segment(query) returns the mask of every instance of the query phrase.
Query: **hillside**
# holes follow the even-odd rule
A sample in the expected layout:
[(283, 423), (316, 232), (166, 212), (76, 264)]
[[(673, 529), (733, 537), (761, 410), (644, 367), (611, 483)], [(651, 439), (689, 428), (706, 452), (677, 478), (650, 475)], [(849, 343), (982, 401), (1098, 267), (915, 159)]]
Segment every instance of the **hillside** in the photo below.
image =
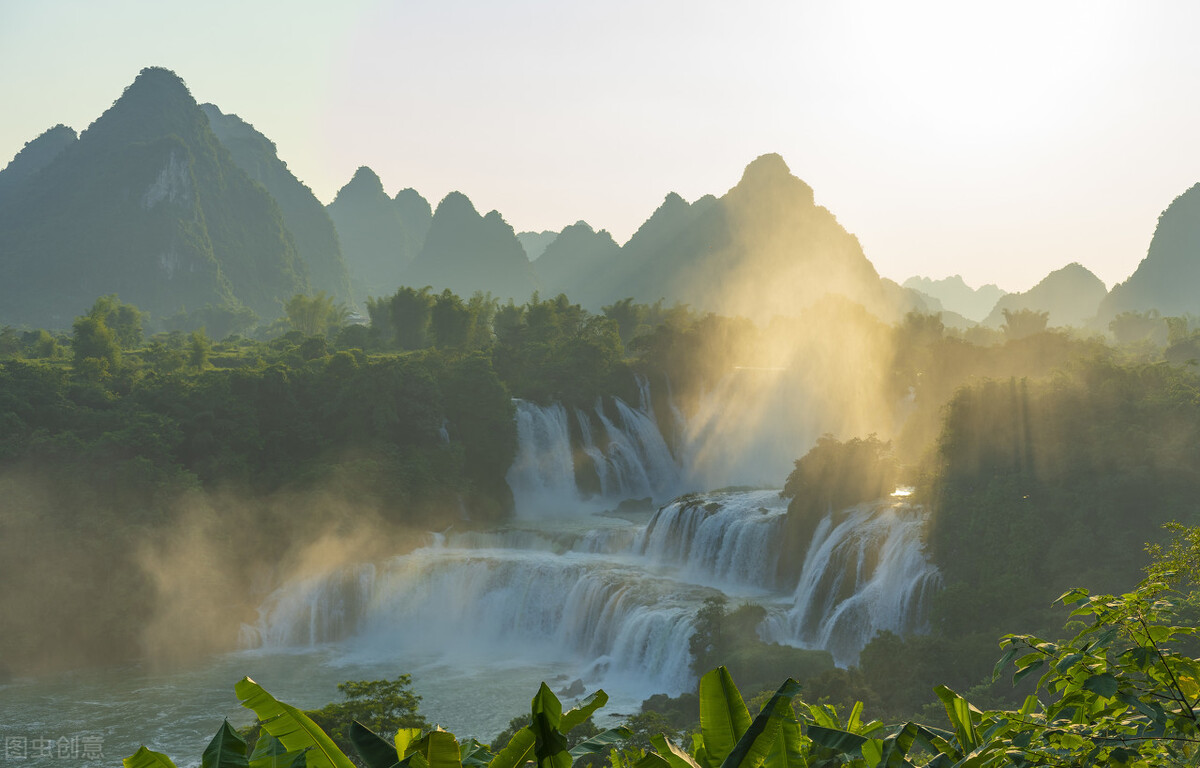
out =
[(1005, 321), (1003, 311), (1031, 310), (1049, 312), (1048, 327), (1069, 326), (1081, 327), (1094, 319), (1101, 302), (1108, 293), (1104, 283), (1090, 271), (1077, 263), (1073, 263), (1051, 273), (1028, 291), (1002, 296), (982, 324), (999, 328)]
[(241, 170), (210, 128), (209, 122), (180, 78), (166, 69), (145, 69), (110, 108), (48, 163), (24, 180), (0, 209), (0, 322), (65, 328), (101, 295), (114, 293), (159, 318), (207, 306), (247, 306), (265, 320), (280, 315), (283, 300), (310, 289), (305, 268), (296, 253), (275, 200)]
[(402, 274), (417, 252), (401, 216), (401, 209), (384, 191), (382, 183), (373, 170), (364, 166), (359, 168), (349, 182), (343, 186), (327, 209), (336, 229), (351, 279), (354, 296), (359, 303), (371, 296), (390, 296), (402, 283)]
[(1175, 199), (1160, 216), (1146, 255), (1132, 275), (1125, 281), (1116, 285), (1100, 307), (1099, 320), (1104, 324), (1122, 312), (1157, 310), (1164, 316), (1200, 313), (1200, 294), (1195, 290), (1200, 281), (1200, 184), (1196, 184)]
[(628, 296), (649, 303), (663, 298), (667, 303), (682, 302), (701, 309), (766, 321), (776, 315), (793, 315), (828, 294), (841, 295), (865, 306), (880, 317), (893, 318), (912, 308), (925, 308), (914, 294), (880, 277), (863, 252), (857, 238), (845, 230), (829, 210), (816, 204), (812, 188), (792, 174), (780, 155), (768, 153), (748, 165), (740, 181), (722, 197), (705, 196), (690, 204), (673, 192), (622, 248), (618, 258), (597, 278), (577, 274), (570, 283), (584, 305), (593, 308)]
[(481, 216), (467, 197), (460, 192), (451, 192), (438, 205), (422, 250), (403, 276), (404, 284), (414, 287), (430, 286), (438, 293), (447, 288), (460, 296), (468, 297), (477, 291), (489, 292), (502, 301), (510, 299), (525, 301), (538, 287), (531, 265), (512, 227), (495, 210)]
[(229, 151), (234, 161), (250, 178), (264, 186), (280, 207), (285, 224), (293, 239), (297, 254), (305, 263), (313, 291), (322, 290), (340, 302), (352, 303), (349, 278), (333, 223), (324, 207), (309, 188), (295, 176), (278, 156), (275, 144), (251, 125), (234, 114), (223, 114), (214, 104), (202, 104), (201, 108), (205, 113), (216, 136)]

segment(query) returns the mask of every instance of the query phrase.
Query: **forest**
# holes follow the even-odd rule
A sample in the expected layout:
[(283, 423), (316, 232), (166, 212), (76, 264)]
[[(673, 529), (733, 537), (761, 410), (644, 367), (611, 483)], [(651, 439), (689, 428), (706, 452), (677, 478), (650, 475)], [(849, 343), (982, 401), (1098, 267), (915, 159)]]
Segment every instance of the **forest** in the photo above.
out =
[[(402, 287), (393, 296), (370, 300), (362, 324), (326, 294), (294, 296), (281, 320), (249, 337), (171, 330), (115, 296), (103, 297), (64, 334), (6, 327), (0, 333), (0, 488), (14, 503), (0, 517), (1, 609), (29, 616), (36, 631), (5, 633), (0, 648), (8, 672), (108, 663), (150, 654), (165, 631), (175, 660), (221, 650), (230, 633), (170, 634), (161, 604), (179, 599), (147, 570), (147, 553), (176, 558), (177, 531), (202, 515), (209, 547), (204, 562), (219, 565), (223, 628), (245, 620), (255, 605), (232, 597), (305, 540), (370, 522), (375, 550), (364, 544), (364, 559), (411, 545), (410, 534), (454, 525), (483, 528), (511, 517), (514, 501), (505, 476), (517, 450), (513, 399), (586, 405), (608, 397), (635, 398), (640, 378), (688, 410), (734, 366), (766, 366), (784, 359), (811, 369), (812, 396), (833, 412), (864, 400), (905, 409), (901, 427), (882, 436), (864, 428), (887, 422), (874, 414), (844, 418), (844, 432), (824, 435), (779, 483), (788, 502), (784, 547), (802, 551), (822, 516), (910, 486), (913, 500), (931, 510), (922, 540), (943, 581), (930, 606), (927, 633), (876, 635), (850, 668), (835, 667), (823, 654), (762, 642), (752, 631), (764, 609), (710, 600), (698, 616), (690, 649), (701, 695), (652, 698), (629, 722), (637, 736), (608, 759), (633, 766), (741, 765), (748, 751), (774, 765), (858, 764), (908, 764), (908, 750), (925, 749), (928, 765), (979, 764), (1018, 745), (1033, 763), (1087, 748), (1115, 763), (1136, 761), (1140, 745), (1111, 735), (1141, 733), (1154, 750), (1189, 749), (1163, 741), (1164, 718), (1190, 718), (1194, 684), (1186, 652), (1192, 631), (1174, 612), (1187, 610), (1195, 559), (1180, 528), (1170, 542), (1164, 524), (1196, 525), (1194, 500), (1200, 492), (1200, 381), (1187, 354), (1198, 342), (1186, 319), (1126, 314), (1111, 324), (1115, 339), (1047, 326), (1045, 313), (1013, 311), (1000, 333), (954, 332), (935, 315), (911, 314), (889, 325), (847, 301), (826, 299), (792, 319), (761, 326), (744, 319), (624, 300), (591, 314), (562, 295), (520, 304)], [(558, 704), (535, 697), (531, 743), (539, 762), (565, 767)], [(389, 752), (391, 760), (435, 761), (437, 731)], [(462, 764), (504, 766), (512, 745), (492, 745), (495, 755), (461, 743)], [(698, 724), (703, 734), (691, 756), (650, 738), (652, 729), (683, 737)], [(1018, 669), (1014, 680), (993, 673), (1001, 637)], [(713, 735), (714, 689), (735, 721)], [(945, 709), (952, 731), (883, 724), (928, 722)], [(751, 722), (729, 674), (763, 711)], [(803, 558), (784, 559), (778, 579), (794, 579)], [(288, 753), (307, 747), (264, 726)], [(853, 363), (856, 390), (836, 370)], [(1163, 602), (1168, 589), (1182, 590), (1184, 603)], [(1029, 704), (1039, 689), (1060, 697)], [(1098, 599), (1078, 587), (1125, 596)], [(246, 752), (226, 733), (225, 749)], [(1035, 687), (1034, 667), (1050, 670)], [(880, 721), (861, 720), (860, 706)]]

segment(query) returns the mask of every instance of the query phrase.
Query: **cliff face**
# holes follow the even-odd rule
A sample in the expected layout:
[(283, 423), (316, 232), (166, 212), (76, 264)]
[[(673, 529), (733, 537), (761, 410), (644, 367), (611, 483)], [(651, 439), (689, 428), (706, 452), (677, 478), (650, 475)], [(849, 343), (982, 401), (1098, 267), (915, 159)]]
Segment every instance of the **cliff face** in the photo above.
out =
[(308, 273), (312, 290), (325, 292), (339, 302), (353, 303), (349, 277), (333, 223), (324, 207), (309, 188), (298, 179), (278, 156), (274, 143), (237, 115), (222, 113), (214, 104), (204, 104), (200, 106), (208, 118), (211, 127), (223, 146), (228, 149), (235, 163), (253, 180), (263, 185), (279, 206), (286, 226), (292, 237), (297, 254), (303, 262)]

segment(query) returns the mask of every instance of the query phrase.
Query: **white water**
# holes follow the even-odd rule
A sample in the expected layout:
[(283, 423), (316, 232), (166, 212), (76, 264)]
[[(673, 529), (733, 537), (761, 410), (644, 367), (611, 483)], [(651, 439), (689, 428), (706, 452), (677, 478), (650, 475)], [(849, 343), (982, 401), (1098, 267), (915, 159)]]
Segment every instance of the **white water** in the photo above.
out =
[[(919, 547), (923, 511), (896, 498), (828, 515), (803, 553), (781, 550), (787, 503), (771, 490), (694, 494), (669, 502), (683, 484), (705, 475), (743, 481), (736, 466), (724, 475), (714, 469), (723, 450), (747, 449), (743, 468), (767, 467), (765, 453), (736, 441), (721, 450), (701, 450), (701, 434), (718, 434), (719, 408), (709, 409), (699, 426), (682, 425), (683, 462), (677, 462), (660, 434), (644, 382), (638, 407), (614, 400), (585, 410), (517, 402), (518, 455), (508, 475), (519, 513), (509, 526), (489, 531), (446, 530), (416, 551), (374, 563), (355, 564), (282, 585), (261, 604), (259, 621), (242, 629), (243, 652), (213, 659), (204, 669), (164, 676), (125, 669), (0, 686), (0, 722), (11, 724), (0, 735), (51, 735), (89, 728), (110, 738), (106, 765), (132, 753), (139, 741), (192, 765), (224, 716), (247, 723), (231, 692), (234, 681), (250, 673), (283, 700), (309, 708), (336, 699), (335, 683), (349, 679), (377, 679), (411, 671), (426, 716), (459, 734), (489, 738), (523, 709), (543, 678), (560, 690), (577, 678), (612, 695), (609, 712), (631, 712), (649, 694), (692, 689), (687, 646), (694, 615), (709, 595), (756, 601), (768, 610), (759, 634), (768, 641), (829, 650), (840, 664), (852, 663), (865, 642), (880, 629), (903, 633), (923, 628), (924, 605), (939, 579)], [(657, 512), (597, 515), (626, 499), (649, 497), (662, 504)], [(776, 574), (781, 559), (805, 558), (798, 584), (778, 584)], [(136, 690), (116, 697), (109, 690), (132, 682)], [(783, 435), (777, 424), (765, 443)]]
[[(693, 687), (687, 647), (694, 617), (706, 597), (719, 593), (764, 605), (769, 611), (760, 632), (768, 641), (830, 651), (840, 664), (854, 663), (861, 648), (879, 629), (903, 633), (922, 629), (924, 601), (937, 584), (937, 573), (922, 555), (919, 534), (924, 513), (901, 499), (884, 500), (828, 516), (819, 526), (807, 553), (781, 551), (786, 504), (774, 490), (695, 495), (663, 506), (645, 525), (606, 518), (577, 520), (577, 528), (548, 531), (515, 529), (488, 534), (450, 535), (432, 545), (382, 563), (352, 566), (282, 587), (264, 603), (259, 624), (246, 632), (251, 645), (281, 649), (336, 643), (347, 657), (362, 661), (434, 656), (449, 664), (481, 665), (498, 659), (517, 664), (554, 663), (591, 686), (617, 686), (639, 698), (663, 691), (675, 694)], [(781, 557), (803, 557), (805, 563), (798, 585), (777, 585), (776, 571)]]
[[(679, 489), (680, 469), (660, 431), (651, 408), (647, 383), (640, 379), (640, 403), (635, 409), (617, 397), (609, 400), (615, 419), (600, 399), (590, 411), (574, 409), (572, 416), (580, 439), (573, 441), (567, 409), (560, 404), (544, 406), (516, 399), (518, 452), (506, 478), (513, 491), (517, 515), (528, 518), (552, 518), (611, 507), (623, 500), (648, 498), (664, 502)], [(595, 475), (598, 493), (587, 493), (579, 487), (577, 476), (588, 473)]]

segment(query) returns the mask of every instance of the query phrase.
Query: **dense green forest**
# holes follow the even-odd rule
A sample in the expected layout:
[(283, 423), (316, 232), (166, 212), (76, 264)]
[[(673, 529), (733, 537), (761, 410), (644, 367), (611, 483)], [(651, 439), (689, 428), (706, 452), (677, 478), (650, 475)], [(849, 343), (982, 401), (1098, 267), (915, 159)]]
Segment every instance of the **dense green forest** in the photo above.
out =
[[(1053, 597), (1079, 583), (1114, 591), (1131, 588), (1163, 521), (1196, 521), (1199, 381), (1191, 366), (1170, 363), (1196, 342), (1186, 319), (1139, 316), (1114, 320), (1114, 333), (1142, 320), (1146, 334), (1126, 334), (1122, 345), (1045, 328), (1045, 313), (1012, 312), (1001, 332), (953, 332), (932, 315), (913, 314), (890, 326), (849, 302), (832, 299), (770, 324), (624, 300), (594, 315), (562, 296), (522, 304), (405, 288), (368, 303), (369, 324), (349, 324), (347, 311), (324, 294), (292, 298), (284, 319), (249, 336), (175, 332), (113, 296), (102, 298), (64, 334), (8, 327), (0, 331), (0, 485), (11, 500), (0, 520), (5, 609), (31, 617), (37, 630), (0, 637), (0, 659), (20, 670), (109, 661), (147, 653), (163, 620), (161, 605), (207, 588), (249, 596), (224, 616), (234, 627), (254, 610), (246, 585), (306, 541), (369, 524), (373, 545), (357, 553), (368, 558), (414, 546), (413, 531), (494, 523), (511, 514), (512, 498), (504, 476), (517, 448), (511, 397), (589, 405), (600, 395), (636, 396), (635, 374), (649, 378), (656, 400), (669, 390), (684, 411), (733, 367), (797, 360), (812, 368), (813, 395), (830, 408), (884, 404), (899, 427), (883, 437), (854, 427), (882, 423), (872, 415), (845, 420), (847, 431), (821, 439), (783, 484), (791, 503), (785, 538), (798, 547), (825, 511), (879, 496), (900, 482), (933, 511), (925, 541), (944, 578), (927, 635), (876, 637), (852, 669), (835, 669), (816, 657), (757, 646), (742, 627), (757, 614), (755, 606), (710, 605), (705, 620), (711, 642), (696, 644), (697, 668), (730, 663), (750, 687), (770, 685), (781, 669), (799, 668), (814, 699), (845, 705), (860, 698), (884, 717), (911, 717), (932, 702), (933, 685), (944, 684), (1008, 705), (1015, 694), (989, 683), (996, 638), (1006, 630), (1053, 635), (1066, 616)], [(163, 559), (197, 557), (197, 573), (221, 573), (177, 592), (155, 575)], [(170, 645), (173, 655), (201, 654), (222, 645), (202, 633)], [(199, 527), (204, 547), (189, 550), (178, 532)], [(1156, 322), (1170, 328), (1169, 347), (1157, 346), (1151, 338)], [(836, 370), (853, 363), (853, 386)]]

